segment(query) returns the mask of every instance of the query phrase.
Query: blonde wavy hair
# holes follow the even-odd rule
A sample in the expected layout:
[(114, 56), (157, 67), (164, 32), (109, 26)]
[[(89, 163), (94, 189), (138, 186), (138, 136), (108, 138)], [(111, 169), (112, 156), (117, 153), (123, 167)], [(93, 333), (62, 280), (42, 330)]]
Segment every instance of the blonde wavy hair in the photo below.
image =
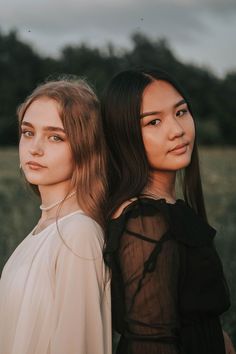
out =
[[(19, 106), (17, 113), (20, 126), (27, 110), (34, 100), (44, 97), (46, 97), (56, 101), (59, 106), (59, 114), (71, 148), (74, 162), (74, 170), (72, 178), (72, 188), (75, 188), (78, 202), (82, 210), (96, 221), (102, 226), (104, 226), (104, 206), (106, 194), (106, 160), (104, 139), (100, 114), (100, 105), (97, 97), (92, 88), (88, 85), (84, 79), (79, 79), (75, 77), (64, 77), (39, 85), (26, 100)], [(34, 185), (30, 185), (35, 192), (39, 194), (38, 188)]]

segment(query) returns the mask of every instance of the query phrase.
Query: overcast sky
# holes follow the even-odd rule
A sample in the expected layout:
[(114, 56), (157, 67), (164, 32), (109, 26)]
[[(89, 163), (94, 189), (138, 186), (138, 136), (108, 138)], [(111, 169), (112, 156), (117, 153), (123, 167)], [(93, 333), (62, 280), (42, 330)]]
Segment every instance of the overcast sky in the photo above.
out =
[(211, 68), (215, 73), (222, 76), (225, 72), (236, 69), (236, 0), (86, 0), (0, 0), (0, 28), (4, 33), (13, 28), (18, 29), (21, 38), (32, 44), (39, 53), (43, 54), (56, 55), (65, 44), (75, 44), (84, 41), (92, 45), (101, 46), (111, 41), (118, 47), (130, 47), (130, 34), (139, 30), (155, 39), (164, 37), (168, 39), (170, 45), (179, 59), (185, 62), (191, 62)]

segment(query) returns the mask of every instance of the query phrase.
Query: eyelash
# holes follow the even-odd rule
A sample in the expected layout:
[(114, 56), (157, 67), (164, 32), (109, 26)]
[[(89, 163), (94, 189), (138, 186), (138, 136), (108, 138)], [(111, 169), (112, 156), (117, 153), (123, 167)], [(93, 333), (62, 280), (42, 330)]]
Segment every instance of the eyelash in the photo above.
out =
[(48, 138), (58, 138), (55, 140), (52, 141), (54, 142), (63, 141), (63, 140), (60, 136), (54, 135), (53, 135)]
[(184, 108), (186, 109), (182, 109), (178, 111), (177, 111), (176, 115), (179, 116), (177, 114), (181, 112), (184, 113), (180, 116), (186, 115), (184, 114), (188, 113), (188, 109)]
[(29, 137), (33, 135), (27, 135), (27, 133), (29, 133), (33, 134), (33, 132), (28, 130), (22, 130), (21, 133), (23, 135), (26, 137)]
[[(161, 120), (159, 119), (155, 119), (151, 121), (147, 124), (150, 125), (155, 126), (159, 124)], [(159, 123), (157, 124), (152, 124), (153, 122), (156, 123), (154, 122), (159, 121)]]
[[(51, 135), (50, 137), (49, 135), (49, 139), (54, 142), (64, 141), (60, 136), (56, 135)], [(28, 130), (23, 130), (22, 129), (21, 134), (27, 138), (29, 138), (33, 136), (33, 132)], [(56, 140), (52, 139), (51, 138), (56, 138)], [(30, 133), (30, 135), (29, 135), (26, 133)]]
[[(182, 109), (176, 112), (177, 117), (181, 117), (185, 115), (187, 112), (188, 114), (188, 110), (186, 109)], [(153, 120), (148, 123), (148, 125), (156, 126), (160, 124), (161, 120), (157, 118)], [(159, 121), (159, 123), (157, 124), (151, 124), (154, 123), (157, 121)], [(180, 116), (179, 113), (182, 112), (182, 113)]]

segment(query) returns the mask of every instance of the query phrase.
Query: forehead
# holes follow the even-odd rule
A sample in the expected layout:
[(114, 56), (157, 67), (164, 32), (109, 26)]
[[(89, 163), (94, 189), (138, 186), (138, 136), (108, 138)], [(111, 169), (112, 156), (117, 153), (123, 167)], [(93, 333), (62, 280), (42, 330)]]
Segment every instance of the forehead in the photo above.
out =
[(152, 110), (161, 111), (161, 110), (169, 107), (174, 105), (183, 98), (181, 94), (176, 90), (174, 86), (167, 82), (162, 80), (156, 80), (146, 87), (143, 93), (142, 100), (142, 111), (144, 112), (147, 110)]
[(34, 125), (45, 126), (54, 126), (63, 127), (63, 126), (59, 113), (59, 104), (54, 100), (46, 97), (42, 97), (33, 101), (29, 106), (26, 111), (24, 115), (23, 121), (26, 121)]

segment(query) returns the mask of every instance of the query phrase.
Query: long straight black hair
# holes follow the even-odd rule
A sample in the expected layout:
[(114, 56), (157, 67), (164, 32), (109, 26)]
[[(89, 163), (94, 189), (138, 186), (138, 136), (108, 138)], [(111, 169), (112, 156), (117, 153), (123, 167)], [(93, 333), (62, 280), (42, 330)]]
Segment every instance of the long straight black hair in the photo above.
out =
[[(186, 101), (191, 114), (193, 115), (189, 100), (180, 85), (167, 72), (157, 69), (137, 69), (123, 71), (116, 75), (110, 82), (105, 90), (102, 99), (102, 112), (103, 126), (106, 140), (108, 155), (108, 189), (107, 218), (109, 219), (123, 202), (140, 195), (142, 191), (148, 182), (150, 171), (150, 167), (147, 158), (143, 142), (140, 124), (140, 116), (143, 93), (146, 87), (156, 80), (161, 80), (170, 83), (181, 95)], [(202, 189), (196, 136), (190, 164), (183, 170), (181, 182), (183, 195), (185, 200), (203, 219), (207, 220)]]

